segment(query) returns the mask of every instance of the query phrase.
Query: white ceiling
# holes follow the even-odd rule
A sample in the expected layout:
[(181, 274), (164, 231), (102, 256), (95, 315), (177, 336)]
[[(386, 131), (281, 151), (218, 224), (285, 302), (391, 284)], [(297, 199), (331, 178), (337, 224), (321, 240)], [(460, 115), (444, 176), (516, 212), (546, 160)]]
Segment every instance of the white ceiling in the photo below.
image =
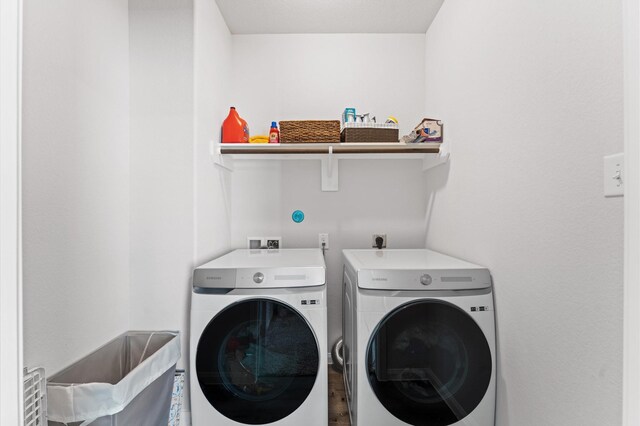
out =
[(232, 34), (313, 33), (425, 33), (439, 10), (444, 0), (216, 0), (223, 16)]

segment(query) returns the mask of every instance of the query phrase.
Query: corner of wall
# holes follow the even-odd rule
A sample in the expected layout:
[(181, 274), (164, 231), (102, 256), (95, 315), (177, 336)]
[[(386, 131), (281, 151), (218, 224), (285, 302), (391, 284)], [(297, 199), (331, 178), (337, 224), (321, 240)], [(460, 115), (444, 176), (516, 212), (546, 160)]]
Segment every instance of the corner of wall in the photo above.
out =
[(198, 264), (230, 249), (230, 202), (229, 186), (227, 173), (215, 168), (209, 153), (211, 139), (219, 137), (219, 128), (225, 116), (231, 92), (231, 34), (215, 1), (203, 0), (194, 0), (194, 161), (195, 165), (194, 178), (195, 192), (194, 196), (195, 214), (194, 237), (194, 262)]

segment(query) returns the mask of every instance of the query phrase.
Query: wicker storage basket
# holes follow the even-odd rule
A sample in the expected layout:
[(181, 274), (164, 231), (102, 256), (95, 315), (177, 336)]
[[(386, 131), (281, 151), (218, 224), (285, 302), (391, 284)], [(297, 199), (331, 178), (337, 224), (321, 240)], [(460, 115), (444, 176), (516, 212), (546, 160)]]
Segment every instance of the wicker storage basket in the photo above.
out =
[(344, 128), (341, 134), (341, 142), (358, 143), (395, 142), (398, 142), (399, 134), (399, 130), (390, 128)]
[(280, 143), (340, 143), (340, 121), (336, 120), (305, 120), (303, 121), (280, 121)]

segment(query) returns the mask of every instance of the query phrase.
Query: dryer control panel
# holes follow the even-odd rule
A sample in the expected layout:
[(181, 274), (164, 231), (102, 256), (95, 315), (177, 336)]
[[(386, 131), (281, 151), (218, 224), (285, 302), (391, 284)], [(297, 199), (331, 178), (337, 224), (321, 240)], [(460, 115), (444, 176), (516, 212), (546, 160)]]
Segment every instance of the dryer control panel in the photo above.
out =
[(450, 270), (446, 269), (436, 270), (387, 270), (366, 269), (357, 271), (358, 281), (358, 287), (362, 288), (386, 290), (466, 290), (487, 288), (491, 286), (491, 278), (488, 270), (484, 269), (460, 270)]
[(344, 250), (345, 263), (349, 264), (357, 276), (357, 284), (360, 288), (384, 290), (413, 290), (417, 291), (442, 290), (469, 290), (482, 289), (491, 287), (491, 277), (488, 269), (482, 266), (426, 249), (397, 249), (393, 250)]

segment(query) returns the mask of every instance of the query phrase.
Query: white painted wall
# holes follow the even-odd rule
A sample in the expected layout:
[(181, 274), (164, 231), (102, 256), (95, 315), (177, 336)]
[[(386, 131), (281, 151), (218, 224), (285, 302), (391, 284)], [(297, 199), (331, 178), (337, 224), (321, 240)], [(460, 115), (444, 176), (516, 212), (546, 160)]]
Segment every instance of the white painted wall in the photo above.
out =
[[(231, 192), (231, 243), (234, 248), (246, 248), (247, 236), (282, 236), (284, 248), (318, 247), (318, 233), (330, 233), (330, 250), (326, 253), (328, 292), (328, 342), (331, 346), (341, 334), (342, 248), (371, 248), (372, 233), (387, 233), (390, 248), (424, 248), (426, 191), (420, 161), (340, 161), (340, 192), (321, 192), (320, 161), (300, 161), (235, 161)], [(253, 134), (266, 133), (271, 121), (298, 119), (339, 119), (344, 107), (353, 106), (360, 111), (370, 111), (380, 118), (394, 114), (400, 121), (405, 134), (423, 118), (424, 92), (424, 35), (245, 35), (233, 36), (233, 94), (231, 102), (248, 122)], [(295, 209), (303, 210), (307, 218), (300, 225), (290, 219)], [(382, 51), (386, 61), (373, 61)]]
[(214, 0), (194, 0), (194, 107), (195, 127), (193, 144), (195, 171), (193, 177), (195, 196), (195, 264), (199, 265), (230, 250), (230, 206), (228, 174), (214, 167), (209, 150), (211, 140), (219, 140), (221, 124), (227, 114), (231, 92), (232, 72), (232, 46), (231, 35)]
[[(419, 160), (372, 161), (340, 160), (340, 192), (321, 192), (320, 161), (304, 161), (281, 162), (235, 161), (232, 190), (232, 223), (233, 247), (246, 248), (247, 236), (282, 236), (283, 248), (318, 247), (318, 233), (329, 233), (330, 249), (326, 252), (328, 303), (328, 341), (331, 346), (342, 333), (342, 248), (371, 248), (373, 233), (387, 233), (388, 248), (423, 248), (425, 236), (425, 213), (426, 203), (422, 164)], [(292, 221), (291, 213), (299, 209), (305, 213), (305, 219), (300, 225)]]
[(188, 308), (191, 289), (190, 278), (193, 266), (193, 117), (193, 5), (191, 0), (129, 0), (130, 86), (131, 99), (130, 154), (130, 240), (131, 259), (130, 278), (130, 329), (180, 330), (182, 334), (182, 356), (177, 368), (185, 368), (188, 364)]
[(51, 374), (127, 329), (129, 313), (129, 173), (128, 9), (126, 0), (62, 1), (33, 0), (24, 3), (23, 136), (24, 346), (25, 366), (43, 366)]
[(250, 126), (251, 134), (268, 134), (270, 122), (284, 120), (339, 119), (345, 107), (355, 107), (359, 113), (370, 112), (383, 122), (389, 114), (397, 117), (401, 126), (401, 134), (406, 134), (423, 118), (422, 109), (424, 102), (424, 34), (283, 34), (277, 35), (233, 35), (233, 89), (231, 102)]
[(515, 1), (511, 2), (447, 0), (428, 32), (426, 44), (426, 114), (444, 119), (446, 139), (452, 154), (451, 165), (429, 173), (431, 200), (426, 246), (488, 266), (494, 278), (500, 352), (497, 425), (613, 425), (621, 423), (622, 359), (622, 287), (623, 223), (622, 200), (603, 198), (602, 156), (622, 151), (622, 60), (621, 3), (604, 0), (549, 2)]

